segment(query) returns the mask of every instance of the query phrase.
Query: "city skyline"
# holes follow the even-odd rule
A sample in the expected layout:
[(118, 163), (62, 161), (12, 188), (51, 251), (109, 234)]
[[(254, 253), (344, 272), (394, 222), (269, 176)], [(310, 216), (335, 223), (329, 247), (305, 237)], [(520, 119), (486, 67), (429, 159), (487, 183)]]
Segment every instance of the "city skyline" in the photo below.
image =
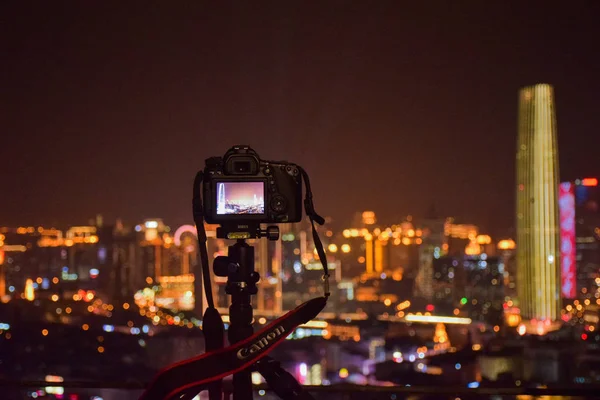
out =
[(600, 391), (600, 134), (600, 79), (597, 75), (600, 1), (568, 3), (534, 1), (405, 3), (393, 0), (370, 2), (144, 2), (10, 2), (2, 7), (0, 86), (0, 354), (3, 399), (150, 400), (209, 397), (242, 400), (296, 397), (327, 400), (535, 397), (590, 398)]
[[(233, 144), (249, 143), (265, 158), (285, 158), (304, 166), (311, 176), (317, 209), (341, 222), (356, 209), (372, 209), (386, 221), (408, 214), (423, 218), (432, 204), (443, 214), (466, 218), (497, 235), (511, 230), (514, 211), (514, 142), (517, 117), (514, 92), (520, 87), (544, 80), (554, 85), (558, 96), (562, 181), (593, 174), (598, 136), (591, 134), (599, 123), (597, 114), (599, 82), (586, 65), (598, 65), (593, 39), (598, 36), (591, 4), (587, 13), (574, 8), (496, 5), (493, 13), (478, 5), (461, 10), (447, 4), (430, 10), (418, 5), (404, 7), (379, 1), (377, 6), (299, 8), (283, 5), (269, 11), (266, 21), (261, 10), (242, 6), (244, 17), (218, 5), (210, 11), (191, 8), (185, 17), (166, 7), (159, 14), (150, 9), (123, 9), (118, 13), (78, 5), (61, 11), (54, 20), (43, 17), (57, 10), (54, 5), (41, 5), (35, 12), (15, 3), (5, 10), (10, 17), (2, 27), (1, 41), (10, 40), (2, 76), (3, 130), (8, 139), (2, 147), (4, 196), (0, 196), (0, 217), (5, 223), (57, 225), (85, 221), (99, 211), (109, 219), (136, 220), (160, 215), (179, 224), (189, 221), (189, 192), (193, 177), (208, 156), (220, 155)], [(168, 17), (181, 18), (175, 26)], [(259, 19), (263, 29), (254, 29)]]
[[(424, 221), (412, 220), (386, 226), (373, 211), (363, 211), (353, 224), (340, 231), (327, 223), (319, 230), (331, 275), (331, 296), (325, 309), (314, 319), (286, 333), (285, 349), (275, 359), (291, 351), (297, 356), (282, 365), (303, 385), (366, 384), (373, 388), (391, 383), (418, 387), (436, 382), (438, 390), (453, 387), (513, 388), (536, 384), (576, 385), (597, 382), (596, 369), (579, 368), (600, 341), (600, 278), (598, 274), (598, 195), (597, 178), (574, 180), (575, 202), (561, 203), (561, 212), (576, 212), (577, 229), (561, 225), (577, 244), (573, 274), (575, 293), (560, 304), (560, 323), (550, 329), (536, 324), (537, 329), (526, 329), (527, 308), (522, 313), (514, 284), (532, 286), (516, 277), (515, 241), (491, 237), (474, 224), (455, 223), (451, 217)], [(0, 306), (5, 316), (0, 323), (0, 344), (4, 345), (6, 376), (18, 380), (22, 370), (47, 378), (47, 368), (61, 372), (58, 378), (70, 383), (77, 376), (61, 365), (83, 363), (119, 382), (131, 363), (122, 357), (131, 351), (136, 357), (141, 382), (147, 382), (161, 364), (178, 361), (175, 355), (205, 352), (199, 327), (206, 328), (199, 309), (207, 303), (199, 282), (197, 231), (193, 225), (169, 226), (161, 219), (145, 220), (134, 226), (115, 225), (99, 216), (88, 226), (75, 226), (65, 231), (40, 227), (0, 227), (0, 286)], [(255, 332), (320, 293), (323, 272), (309, 221), (282, 225), (280, 241), (253, 240), (255, 267), (260, 276), (257, 295), (252, 299)], [(216, 272), (210, 281), (216, 307), (222, 315), (225, 329), (230, 329), (234, 316), (229, 307), (228, 280)], [(208, 258), (226, 255), (230, 241), (217, 238), (217, 225), (206, 225)], [(56, 350), (85, 355), (71, 359), (53, 355)], [(42, 344), (38, 352), (27, 352), (30, 343)], [(544, 298), (538, 298), (533, 308), (544, 309)], [(568, 354), (571, 361), (566, 367), (559, 354)], [(548, 88), (541, 85), (540, 93), (548, 95)], [(36, 358), (47, 361), (40, 368)], [(65, 385), (64, 392), (78, 390)], [(189, 349), (194, 336), (194, 350)]]

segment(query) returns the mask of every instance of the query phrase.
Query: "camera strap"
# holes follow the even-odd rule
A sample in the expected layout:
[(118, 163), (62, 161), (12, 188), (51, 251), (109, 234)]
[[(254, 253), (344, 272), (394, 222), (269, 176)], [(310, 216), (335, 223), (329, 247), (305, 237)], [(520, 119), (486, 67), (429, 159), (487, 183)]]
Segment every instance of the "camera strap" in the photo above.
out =
[(322, 226), (325, 222), (325, 219), (315, 212), (309, 177), (306, 171), (302, 167), (298, 166), (299, 169), (303, 177), (305, 184), (305, 190), (306, 196), (304, 202), (306, 215), (308, 216), (311, 224), (313, 240), (320, 261), (323, 267), (324, 274), (322, 276), (324, 295), (326, 299), (330, 296), (329, 280), (330, 275), (329, 274), (328, 264), (324, 248), (316, 229), (315, 222)]
[[(323, 225), (326, 220), (315, 212), (309, 178), (305, 170), (298, 166), (305, 184), (305, 194), (304, 207), (311, 224), (313, 240), (324, 271), (322, 278), (325, 296), (309, 300), (271, 323), (261, 330), (243, 341), (224, 347), (224, 326), (222, 318), (215, 306), (212, 290), (207, 245), (207, 236), (204, 224), (204, 211), (201, 196), (201, 185), (203, 181), (203, 171), (199, 171), (194, 180), (192, 203), (194, 221), (196, 226), (199, 245), (199, 255), (203, 284), (207, 302), (207, 308), (203, 316), (203, 331), (205, 338), (206, 353), (172, 365), (159, 372), (139, 400), (169, 400), (174, 398), (191, 399), (200, 391), (208, 389), (210, 400), (222, 400), (222, 378), (250, 367), (269, 353), (299, 326), (315, 318), (323, 310), (330, 295), (328, 266), (325, 252), (317, 231), (315, 224)], [(299, 390), (289, 390), (289, 384), (287, 392), (299, 393)], [(288, 379), (295, 381), (290, 375)]]

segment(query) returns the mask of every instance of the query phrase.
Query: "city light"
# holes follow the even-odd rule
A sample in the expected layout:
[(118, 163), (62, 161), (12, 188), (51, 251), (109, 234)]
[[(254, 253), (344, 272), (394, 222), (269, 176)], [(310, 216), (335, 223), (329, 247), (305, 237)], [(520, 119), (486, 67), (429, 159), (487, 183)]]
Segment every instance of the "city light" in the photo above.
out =
[(581, 185), (586, 186), (590, 186), (594, 187), (598, 185), (598, 179), (596, 178), (585, 178), (581, 180)]
[(24, 294), (25, 298), (29, 301), (31, 301), (35, 300), (35, 296), (33, 286), (33, 282), (31, 279), (27, 279), (26, 282), (25, 286), (25, 290)]
[(304, 328), (312, 328), (317, 329), (315, 328), (324, 329), (328, 327), (328, 323), (325, 321), (312, 320), (300, 326)]
[(477, 244), (482, 245), (490, 244), (492, 240), (490, 236), (488, 235), (478, 235), (476, 238), (476, 240)]
[(472, 320), (470, 318), (456, 317), (432, 316), (430, 316), (409, 314), (405, 316), (405, 320), (409, 322), (439, 323), (456, 324), (467, 325), (472, 323)]
[(501, 250), (511, 250), (516, 248), (516, 246), (515, 242), (511, 239), (505, 239), (499, 241), (497, 247)]
[(365, 225), (370, 225), (375, 224), (376, 220), (375, 213), (371, 211), (366, 211), (362, 213), (362, 220)]
[(181, 225), (175, 232), (173, 236), (174, 243), (177, 247), (181, 246), (181, 239), (183, 235), (183, 234), (187, 233), (191, 235), (195, 238), (197, 235), (197, 231), (195, 226), (191, 225)]
[(411, 303), (410, 301), (406, 300), (397, 305), (397, 310), (400, 311), (405, 309), (409, 307), (410, 307)]

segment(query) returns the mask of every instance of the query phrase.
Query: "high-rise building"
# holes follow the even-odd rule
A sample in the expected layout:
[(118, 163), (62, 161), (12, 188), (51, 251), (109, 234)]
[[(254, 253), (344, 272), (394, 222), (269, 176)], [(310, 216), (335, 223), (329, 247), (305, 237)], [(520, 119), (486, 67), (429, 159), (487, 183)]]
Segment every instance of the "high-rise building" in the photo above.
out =
[(563, 182), (560, 186), (559, 204), (560, 212), (561, 259), (562, 279), (562, 288), (563, 298), (572, 299), (594, 299), (600, 291), (599, 285), (600, 281), (600, 212), (599, 208), (600, 196), (600, 190), (597, 178), (578, 179), (573, 182)]
[(576, 235), (577, 283), (578, 291), (583, 297), (592, 299), (600, 294), (600, 204), (600, 191), (597, 178), (585, 178), (575, 181), (576, 209)]
[(547, 84), (538, 84), (522, 89), (519, 94), (519, 116), (517, 150), (517, 197), (517, 259), (519, 304), (524, 320), (555, 321), (560, 317), (561, 302), (560, 283), (559, 211), (557, 195), (559, 174), (556, 123), (553, 88)]

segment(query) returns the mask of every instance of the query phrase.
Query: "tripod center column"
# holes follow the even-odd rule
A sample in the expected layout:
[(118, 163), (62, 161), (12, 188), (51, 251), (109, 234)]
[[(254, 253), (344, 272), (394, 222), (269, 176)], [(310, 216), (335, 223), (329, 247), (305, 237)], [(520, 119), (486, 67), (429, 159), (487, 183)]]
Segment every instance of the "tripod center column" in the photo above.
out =
[[(257, 294), (257, 288), (256, 284), (259, 280), (259, 276), (254, 269), (254, 248), (250, 246), (243, 240), (239, 240), (236, 244), (229, 247), (229, 253), (228, 255), (230, 264), (226, 292), (231, 295), (232, 302), (230, 308), (230, 326), (228, 332), (228, 336), (230, 343), (235, 343), (252, 336), (253, 332), (252, 322), (253, 316), (253, 311), (251, 301), (251, 295)], [(251, 379), (251, 373), (248, 371), (243, 371), (234, 375), (233, 379), (234, 391), (234, 400), (245, 400), (253, 398), (253, 391)]]

